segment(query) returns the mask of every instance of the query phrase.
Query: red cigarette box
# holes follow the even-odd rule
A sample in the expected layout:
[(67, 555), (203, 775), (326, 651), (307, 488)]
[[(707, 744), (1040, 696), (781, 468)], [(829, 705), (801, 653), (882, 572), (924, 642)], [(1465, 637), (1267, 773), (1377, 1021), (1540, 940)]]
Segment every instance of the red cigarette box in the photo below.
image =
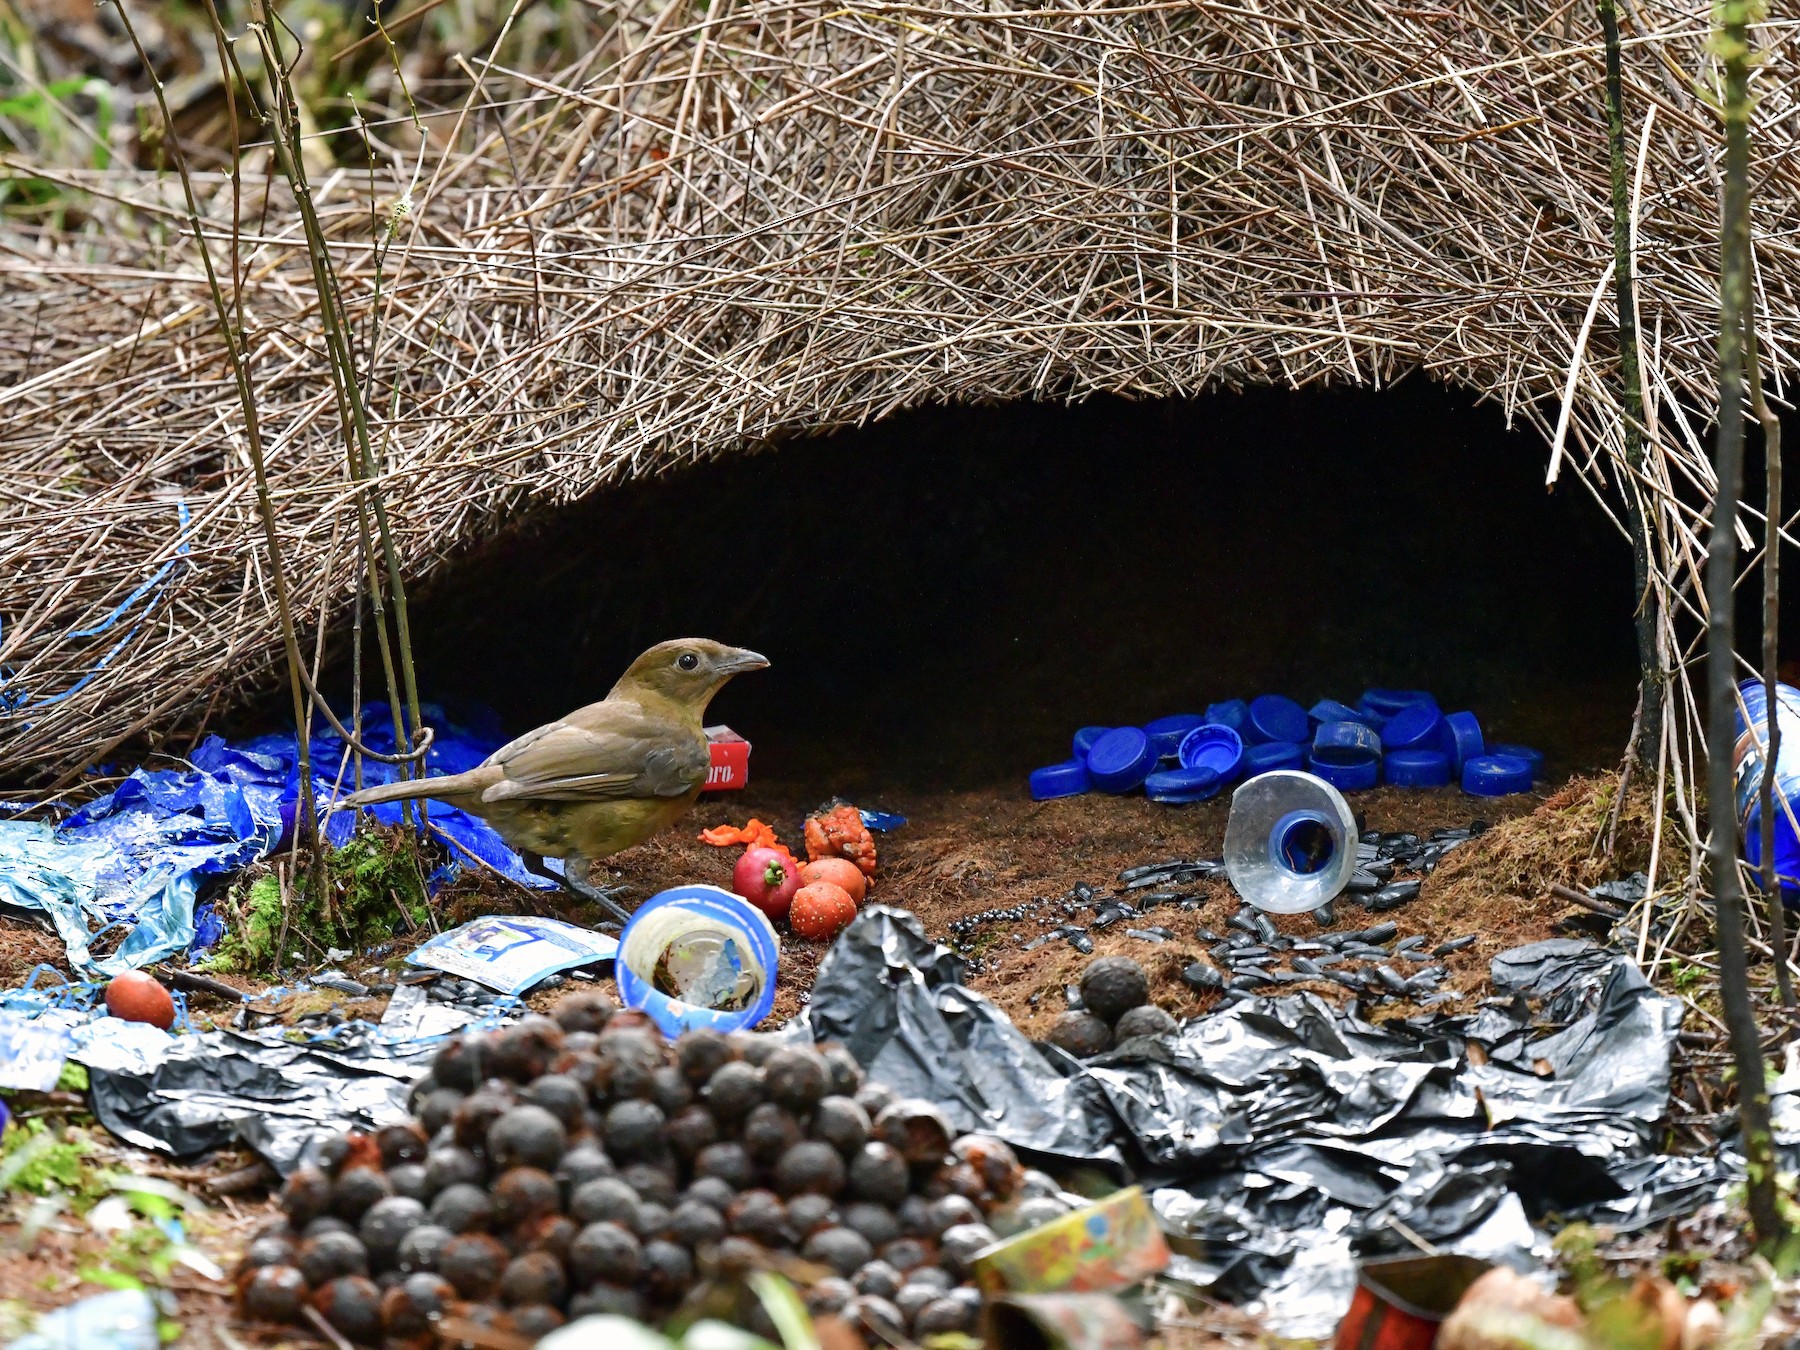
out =
[(704, 728), (709, 743), (710, 765), (704, 791), (717, 791), (740, 790), (747, 786), (750, 743), (728, 727), (722, 725)]

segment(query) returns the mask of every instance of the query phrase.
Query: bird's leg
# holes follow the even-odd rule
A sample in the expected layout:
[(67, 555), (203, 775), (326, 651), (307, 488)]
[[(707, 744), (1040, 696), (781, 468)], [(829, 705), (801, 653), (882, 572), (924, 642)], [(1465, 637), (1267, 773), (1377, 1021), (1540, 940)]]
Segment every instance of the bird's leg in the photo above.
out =
[(574, 860), (565, 858), (565, 871), (560, 875), (546, 866), (542, 856), (530, 853), (522, 853), (521, 857), (528, 871), (556, 882), (563, 888), (581, 899), (599, 905), (616, 917), (621, 924), (629, 922), (631, 915), (616, 902), (615, 897), (627, 889), (623, 886), (609, 889), (596, 887), (576, 875), (576, 869), (570, 865)]

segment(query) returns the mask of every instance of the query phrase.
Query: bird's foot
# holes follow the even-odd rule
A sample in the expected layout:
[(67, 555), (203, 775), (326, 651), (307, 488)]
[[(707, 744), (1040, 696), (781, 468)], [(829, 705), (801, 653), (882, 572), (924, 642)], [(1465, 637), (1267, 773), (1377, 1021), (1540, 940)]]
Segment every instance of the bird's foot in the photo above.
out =
[[(631, 888), (625, 885), (606, 887), (595, 886), (587, 878), (588, 863), (576, 858), (565, 859), (564, 870), (560, 873), (548, 868), (540, 855), (522, 852), (521, 857), (527, 870), (534, 874), (554, 881), (565, 890), (588, 903), (598, 905), (614, 916), (621, 925), (630, 921), (630, 913), (617, 903), (618, 898), (629, 892)], [(603, 924), (602, 928), (612, 926)]]

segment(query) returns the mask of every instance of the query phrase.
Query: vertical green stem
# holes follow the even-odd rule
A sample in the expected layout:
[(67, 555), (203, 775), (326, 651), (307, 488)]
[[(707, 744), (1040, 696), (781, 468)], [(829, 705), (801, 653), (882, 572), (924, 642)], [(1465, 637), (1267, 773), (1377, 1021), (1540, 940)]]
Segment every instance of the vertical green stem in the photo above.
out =
[(1766, 493), (1762, 668), (1767, 714), (1767, 741), (1760, 790), (1760, 826), (1761, 886), (1767, 906), (1778, 994), (1784, 1008), (1795, 1008), (1795, 993), (1788, 962), (1786, 918), (1780, 882), (1776, 874), (1774, 834), (1776, 809), (1774, 794), (1781, 739), (1778, 715), (1779, 611), (1779, 565), (1782, 477), (1780, 424), (1764, 397), (1754, 324), (1746, 329), (1746, 364), (1751, 405), (1764, 434)]
[(1709, 860), (1716, 904), (1722, 1005), (1737, 1074), (1737, 1093), (1747, 1171), (1749, 1211), (1759, 1247), (1768, 1252), (1783, 1243), (1787, 1232), (1779, 1207), (1765, 1070), (1748, 977), (1734, 807), (1735, 673), (1734, 593), (1735, 529), (1741, 486), (1745, 422), (1745, 345), (1749, 324), (1749, 24), (1753, 0), (1718, 0), (1713, 47), (1724, 73), (1721, 113), (1726, 133), (1720, 263), (1719, 424), (1715, 462), (1717, 485), (1710, 526), (1706, 579), (1708, 609), (1708, 805), (1710, 820)]
[(1622, 485), (1633, 554), (1636, 635), (1639, 661), (1642, 710), (1635, 747), (1640, 764), (1648, 765), (1661, 744), (1664, 682), (1657, 651), (1658, 613), (1652, 586), (1651, 548), (1642, 483), (1645, 460), (1644, 419), (1624, 127), (1620, 41), (1616, 0), (1596, 0), (1605, 46), (1605, 81), (1613, 216), (1614, 272), (1619, 334), (1621, 396), (1627, 469)]

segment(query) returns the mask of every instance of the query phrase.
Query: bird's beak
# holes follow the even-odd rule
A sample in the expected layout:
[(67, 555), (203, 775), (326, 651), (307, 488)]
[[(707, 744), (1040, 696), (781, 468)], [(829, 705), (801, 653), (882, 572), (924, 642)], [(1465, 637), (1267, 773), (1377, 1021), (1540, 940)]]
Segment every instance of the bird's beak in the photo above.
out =
[(733, 649), (731, 654), (720, 663), (719, 670), (729, 675), (766, 668), (771, 664), (764, 656), (746, 649)]

